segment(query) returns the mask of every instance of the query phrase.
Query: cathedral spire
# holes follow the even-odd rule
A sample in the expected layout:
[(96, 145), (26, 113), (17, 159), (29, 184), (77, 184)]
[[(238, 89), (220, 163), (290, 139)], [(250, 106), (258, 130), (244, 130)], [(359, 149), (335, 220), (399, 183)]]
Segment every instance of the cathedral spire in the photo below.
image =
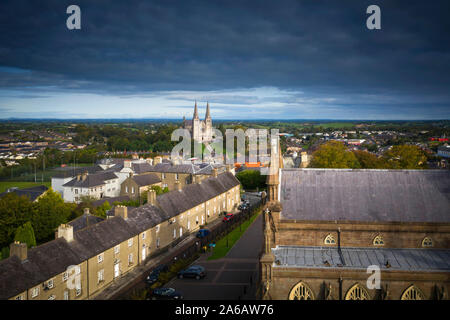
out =
[(193, 119), (197, 119), (199, 118), (198, 114), (197, 103), (195, 100), (195, 106)]
[(209, 102), (207, 102), (206, 117), (204, 118), (209, 119), (211, 118), (210, 111)]

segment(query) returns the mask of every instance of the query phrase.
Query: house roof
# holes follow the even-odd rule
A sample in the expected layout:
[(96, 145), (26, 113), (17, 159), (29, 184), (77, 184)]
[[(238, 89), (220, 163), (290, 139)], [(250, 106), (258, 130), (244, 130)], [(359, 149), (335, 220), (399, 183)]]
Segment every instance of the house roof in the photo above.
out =
[[(276, 267), (315, 268), (365, 269), (371, 265), (378, 265), (380, 269), (385, 271), (390, 270), (394, 271), (399, 270), (411, 271), (434, 272), (442, 271), (446, 272), (450, 271), (450, 249), (418, 249), (410, 248), (406, 249), (386, 248), (366, 248), (342, 247), (342, 257), (339, 253), (337, 247), (284, 246), (278, 246), (272, 249), (276, 261), (278, 260), (280, 264), (275, 264)], [(389, 262), (389, 268), (385, 265)], [(325, 265), (326, 261), (330, 265)]]
[(149, 174), (136, 175), (131, 178), (132, 179), (135, 181), (138, 186), (146, 186), (161, 182), (161, 180), (156, 174), (152, 173), (147, 173)]
[(18, 195), (19, 196), (24, 196), (28, 197), (31, 201), (34, 201), (49, 189), (47, 187), (43, 185), (39, 185), (39, 186), (21, 189), (15, 189), (4, 192), (0, 194), (0, 198), (7, 194), (12, 192)]
[(179, 191), (175, 190), (158, 196), (157, 201), (160, 207), (170, 215), (173, 216), (188, 210), (204, 202), (209, 200), (239, 184), (239, 180), (232, 174), (227, 172), (219, 174), (217, 178), (212, 177), (202, 180), (201, 183), (188, 184)]
[(140, 174), (145, 173), (151, 171), (152, 166), (148, 163), (146, 162), (142, 162), (144, 163), (131, 163), (131, 167), (134, 172), (139, 175)]
[(103, 218), (89, 214), (84, 214), (79, 217), (67, 223), (72, 226), (74, 232), (81, 230), (87, 227), (95, 224), (104, 220)]
[(370, 169), (362, 170), (340, 169), (282, 169), (280, 200), (283, 206), (282, 219), (341, 221), (360, 221), (373, 222), (377, 221), (390, 222), (423, 222), (446, 223), (450, 222), (450, 171), (444, 170), (376, 170)]
[(99, 186), (105, 184), (105, 181), (118, 178), (115, 174), (115, 173), (111, 171), (106, 171), (108, 172), (103, 172), (91, 174), (88, 174), (84, 180), (81, 178), (79, 181), (77, 177), (68, 182), (63, 185), (63, 187), (72, 187), (87, 188)]
[(114, 202), (120, 202), (129, 201), (130, 199), (130, 197), (126, 195), (125, 196), (111, 197), (104, 197), (100, 199), (93, 201), (92, 204), (95, 207), (97, 207), (101, 205), (105, 202), (107, 202), (111, 205), (113, 205)]

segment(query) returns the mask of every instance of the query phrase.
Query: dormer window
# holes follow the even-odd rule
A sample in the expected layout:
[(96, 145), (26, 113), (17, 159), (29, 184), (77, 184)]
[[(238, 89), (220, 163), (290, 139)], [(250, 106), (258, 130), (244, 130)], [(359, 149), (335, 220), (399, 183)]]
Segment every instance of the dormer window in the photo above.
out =
[(422, 241), (422, 247), (431, 247), (433, 246), (433, 242), (431, 238), (429, 237), (425, 237)]
[(384, 245), (384, 241), (382, 237), (379, 235), (378, 235), (374, 238), (373, 243), (373, 245), (378, 246), (382, 246)]

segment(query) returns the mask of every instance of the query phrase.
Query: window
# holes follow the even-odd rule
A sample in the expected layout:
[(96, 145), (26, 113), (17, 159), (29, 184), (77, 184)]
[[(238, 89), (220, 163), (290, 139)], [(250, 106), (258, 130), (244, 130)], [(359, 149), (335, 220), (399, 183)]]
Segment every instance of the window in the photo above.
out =
[(161, 179), (165, 179), (165, 173), (162, 173)]
[(75, 189), (75, 194), (78, 194), (78, 189)]
[(131, 247), (133, 244), (133, 238), (132, 238), (128, 240), (128, 247)]
[(125, 186), (125, 193), (128, 193), (128, 186)]
[(16, 297), (15, 300), (23, 300), (23, 295), (20, 295)]
[(401, 300), (424, 300), (425, 298), (423, 294), (416, 286), (412, 285), (411, 286), (407, 288), (404, 292), (401, 297)]
[(160, 225), (157, 225), (156, 228), (156, 230), (154, 231), (159, 232), (160, 229)]
[(98, 272), (98, 283), (100, 283), (104, 281), (104, 269), (103, 269), (99, 271)]
[(135, 193), (135, 189), (133, 186), (131, 189), (131, 193), (134, 194)]
[(48, 300), (55, 300), (56, 296), (54, 295), (50, 295), (48, 298)]
[(128, 264), (129, 266), (133, 265), (133, 253), (130, 253), (128, 256)]
[(431, 247), (433, 246), (433, 242), (431, 238), (427, 237), (425, 237), (422, 241), (422, 247)]
[(198, 215), (196, 218), (196, 223), (197, 225), (199, 221), (198, 220)]
[(370, 300), (370, 297), (366, 289), (360, 285), (358, 284), (356, 284), (350, 288), (347, 293), (345, 297), (345, 300)]
[(190, 230), (190, 221), (188, 221), (187, 224), (187, 229)]
[(176, 229), (173, 229), (173, 238), (176, 238)]
[(180, 227), (179, 230), (179, 237), (182, 237), (182, 233), (183, 233), (182, 227)]
[(81, 288), (76, 288), (76, 296), (82, 295), (81, 294)]
[(207, 212), (207, 216), (210, 217), (210, 212), (208, 208)]
[(65, 300), (69, 300), (69, 291), (67, 290), (64, 291), (63, 299)]
[(34, 298), (38, 296), (39, 295), (39, 291), (40, 291), (39, 287), (36, 287), (32, 289), (32, 292), (31, 297)]
[(119, 254), (120, 250), (120, 245), (118, 245), (114, 247), (114, 252), (115, 254)]
[(216, 207), (214, 207), (214, 215), (216, 212)]
[(160, 246), (160, 238), (157, 238), (156, 241), (156, 247), (159, 248)]
[(67, 280), (68, 278), (68, 272), (65, 272), (64, 271), (63, 276), (62, 278), (63, 282)]
[(50, 279), (47, 283), (47, 287), (50, 289), (53, 288), (54, 284), (54, 282), (52, 278), (51, 281)]
[(146, 232), (143, 232), (142, 235), (142, 239), (145, 240), (146, 236)]
[(98, 257), (98, 263), (99, 263), (103, 262), (104, 254), (102, 253), (103, 254), (99, 254)]
[(336, 244), (336, 242), (334, 238), (331, 234), (328, 234), (325, 239), (324, 242), (324, 244), (330, 245), (331, 244)]
[(175, 180), (178, 180), (179, 178), (179, 176), (176, 172), (175, 176)]
[(373, 243), (373, 245), (379, 246), (383, 246), (384, 244), (383, 238), (379, 235), (378, 235), (374, 238)]
[(313, 300), (314, 296), (312, 290), (305, 283), (301, 282), (298, 283), (298, 284), (294, 286), (289, 295), (289, 300)]

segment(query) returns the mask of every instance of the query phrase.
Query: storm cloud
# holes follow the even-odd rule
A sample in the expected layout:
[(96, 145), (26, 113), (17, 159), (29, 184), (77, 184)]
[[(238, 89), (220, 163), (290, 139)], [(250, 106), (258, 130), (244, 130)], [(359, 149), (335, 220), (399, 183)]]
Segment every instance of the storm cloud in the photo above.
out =
[[(119, 96), (123, 107), (135, 102), (135, 116), (176, 117), (191, 110), (193, 100), (208, 101), (217, 107), (217, 116), (227, 118), (239, 118), (243, 115), (249, 118), (352, 118), (450, 119), (450, 23), (447, 17), (450, 7), (449, 1), (312, 1), (287, 0), (275, 1), (98, 1), (16, 1), (2, 1), (0, 15), (0, 118), (14, 116), (14, 112), (1, 110), (7, 103), (9, 110), (12, 105), (20, 116), (40, 108), (45, 112), (59, 114), (70, 105), (86, 103), (86, 116), (122, 116), (124, 112), (107, 106), (108, 101)], [(366, 25), (366, 8), (372, 4), (380, 5), (382, 18), (382, 30), (367, 30)], [(75, 3), (81, 7), (81, 30), (67, 30), (66, 25), (66, 7)], [(84, 95), (84, 99), (72, 101)], [(265, 90), (271, 94), (261, 95)]]

